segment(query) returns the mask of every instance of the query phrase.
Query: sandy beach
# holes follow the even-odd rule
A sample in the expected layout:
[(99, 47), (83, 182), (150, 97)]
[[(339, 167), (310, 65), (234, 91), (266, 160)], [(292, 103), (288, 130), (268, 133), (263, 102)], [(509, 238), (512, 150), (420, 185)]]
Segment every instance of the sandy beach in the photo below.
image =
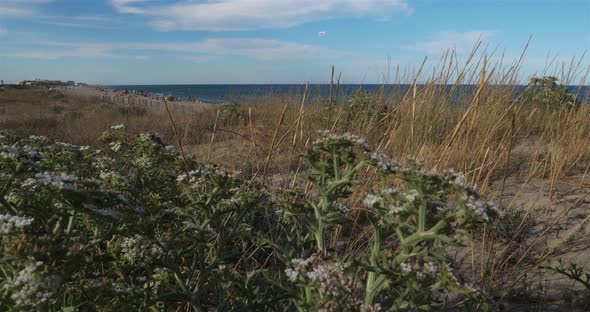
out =
[[(102, 101), (129, 106), (138, 106), (158, 110), (165, 110), (165, 105), (164, 100), (160, 97), (147, 97), (134, 94), (121, 94), (100, 86), (68, 86), (66, 87), (55, 88), (67, 95), (81, 97), (87, 97), (101, 99)], [(214, 104), (210, 104), (197, 101), (167, 101), (170, 109), (184, 111), (199, 111), (214, 106)]]

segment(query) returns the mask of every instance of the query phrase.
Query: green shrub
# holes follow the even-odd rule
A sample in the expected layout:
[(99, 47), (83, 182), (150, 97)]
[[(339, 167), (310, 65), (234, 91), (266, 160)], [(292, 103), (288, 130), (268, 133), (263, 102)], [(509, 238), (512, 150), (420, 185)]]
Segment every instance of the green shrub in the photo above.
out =
[[(352, 135), (337, 136), (327, 133), (303, 155), (310, 167), (309, 176), (313, 190), (270, 191), (236, 173), (181, 157), (174, 147), (166, 145), (154, 134), (143, 134), (134, 139), (127, 137), (124, 125), (113, 127), (100, 138), (99, 149), (54, 142), (44, 137), (19, 138), (3, 131), (0, 136), (0, 310), (52, 310), (115, 311), (127, 310), (174, 311), (180, 310), (379, 311), (428, 310), (470, 305), (486, 298), (464, 280), (446, 252), (451, 246), (461, 246), (469, 240), (469, 231), (485, 223), (492, 225), (497, 213), (491, 204), (480, 201), (476, 192), (465, 185), (459, 174), (426, 172), (416, 164), (401, 164), (370, 148), (362, 139)], [(381, 178), (380, 188), (366, 194), (363, 208), (352, 209), (344, 205), (358, 181), (357, 173), (367, 166), (377, 169)], [(367, 248), (354, 254), (345, 251), (353, 238), (362, 239)], [(357, 229), (348, 228), (355, 216), (361, 216)], [(370, 236), (360, 234), (369, 229)]]
[(242, 109), (238, 103), (234, 101), (229, 101), (219, 105), (219, 117), (222, 122), (227, 125), (234, 125), (245, 122), (246, 119), (242, 111)]
[(361, 123), (376, 124), (382, 124), (387, 113), (387, 107), (377, 96), (361, 89), (353, 91), (347, 100), (342, 103), (340, 122), (344, 129), (350, 128), (351, 125), (356, 125)]
[(558, 109), (562, 108), (571, 109), (576, 109), (582, 104), (576, 97), (569, 93), (566, 86), (558, 84), (557, 83), (558, 78), (550, 76), (540, 78), (536, 77), (531, 78), (530, 82), (524, 97), (525, 101), (530, 105), (539, 106), (548, 109)]

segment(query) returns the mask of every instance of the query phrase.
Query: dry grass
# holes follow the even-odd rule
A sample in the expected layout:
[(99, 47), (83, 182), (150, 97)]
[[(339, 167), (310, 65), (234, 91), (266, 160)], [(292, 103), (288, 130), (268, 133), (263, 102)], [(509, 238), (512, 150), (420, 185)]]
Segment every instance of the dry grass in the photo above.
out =
[[(445, 55), (428, 75), (422, 66), (413, 80), (408, 71), (396, 69), (387, 75), (392, 87), (385, 87), (375, 98), (373, 105), (363, 110), (350, 112), (338, 87), (334, 85), (333, 96), (307, 98), (307, 94), (275, 95), (250, 100), (231, 111), (223, 107), (188, 113), (171, 110), (177, 132), (175, 136), (166, 112), (134, 107), (124, 107), (101, 102), (97, 99), (64, 97), (45, 90), (5, 90), (0, 92), (0, 127), (24, 134), (44, 134), (77, 144), (90, 144), (111, 125), (124, 123), (131, 133), (156, 130), (169, 142), (181, 142), (186, 152), (195, 155), (201, 160), (220, 164), (271, 181), (274, 185), (293, 186), (294, 176), (301, 175), (304, 169), (298, 156), (302, 149), (317, 138), (317, 130), (354, 133), (367, 138), (370, 143), (395, 158), (402, 159), (412, 156), (422, 161), (426, 168), (443, 169), (452, 168), (464, 172), (469, 181), (502, 205), (508, 211), (507, 218), (514, 223), (512, 235), (506, 242), (488, 232), (475, 233), (476, 242), (464, 256), (470, 272), (479, 279), (481, 285), (491, 290), (517, 286), (539, 263), (566, 255), (574, 258), (588, 254), (587, 248), (574, 252), (556, 249), (555, 244), (565, 243), (564, 238), (552, 239), (567, 232), (567, 227), (585, 229), (586, 212), (582, 212), (582, 219), (571, 220), (571, 213), (585, 207), (590, 170), (590, 105), (576, 109), (553, 109), (531, 106), (516, 94), (520, 77), (520, 60), (506, 66), (501, 58), (492, 63), (478, 45), (466, 62), (460, 63), (453, 51)], [(585, 84), (588, 69), (581, 66), (581, 60), (572, 60), (571, 67), (554, 72), (564, 84)], [(541, 190), (523, 195), (523, 191), (539, 185), (544, 186)], [(543, 206), (527, 205), (541, 197), (546, 198)], [(406, 81), (413, 83), (409, 88), (394, 87)], [(588, 235), (576, 236), (578, 242), (588, 241)], [(365, 172), (364, 181), (371, 181), (371, 172)], [(579, 190), (573, 198), (567, 189)], [(565, 206), (561, 200), (567, 196), (571, 199)], [(567, 243), (574, 245), (571, 235), (567, 235)], [(332, 105), (332, 97), (340, 99)], [(550, 240), (551, 244), (538, 243)]]

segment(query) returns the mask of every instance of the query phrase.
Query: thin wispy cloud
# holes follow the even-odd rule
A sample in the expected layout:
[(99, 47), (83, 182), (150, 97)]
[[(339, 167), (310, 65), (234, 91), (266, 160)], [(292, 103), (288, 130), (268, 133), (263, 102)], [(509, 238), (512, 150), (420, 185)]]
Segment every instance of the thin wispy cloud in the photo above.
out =
[(111, 18), (106, 16), (98, 15), (64, 16), (45, 15), (37, 17), (37, 21), (41, 23), (46, 24), (66, 27), (85, 28), (114, 28), (118, 25), (113, 25), (115, 21)]
[(493, 31), (478, 31), (456, 32), (448, 32), (441, 32), (437, 33), (429, 40), (419, 42), (409, 45), (402, 46), (403, 49), (431, 54), (435, 54), (443, 52), (449, 49), (456, 49), (457, 53), (465, 52), (473, 48), (477, 42), (489, 39), (496, 33)]
[(186, 57), (221, 56), (230, 55), (247, 57), (260, 60), (298, 59), (306, 58), (333, 57), (344, 54), (340, 52), (313, 45), (272, 39), (252, 38), (211, 38), (191, 43), (145, 43), (141, 42), (109, 43), (85, 43), (63, 42), (39, 42), (46, 49), (23, 50), (13, 55), (15, 57), (47, 58), (70, 57), (108, 57), (125, 56), (125, 52), (138, 52), (153, 51), (183, 53)]
[(32, 15), (40, 13), (38, 6), (43, 4), (47, 4), (55, 0), (0, 0), (0, 16), (9, 17), (19, 17)]
[(149, 17), (153, 25), (162, 30), (193, 30), (216, 31), (240, 31), (269, 28), (286, 28), (314, 21), (345, 17), (353, 18), (358, 17), (373, 17), (377, 19), (390, 18), (394, 13), (410, 10), (407, 0), (279, 0), (217, 0), (194, 3), (196, 2), (177, 1), (173, 2), (152, 0), (110, 0), (119, 13), (143, 15)]

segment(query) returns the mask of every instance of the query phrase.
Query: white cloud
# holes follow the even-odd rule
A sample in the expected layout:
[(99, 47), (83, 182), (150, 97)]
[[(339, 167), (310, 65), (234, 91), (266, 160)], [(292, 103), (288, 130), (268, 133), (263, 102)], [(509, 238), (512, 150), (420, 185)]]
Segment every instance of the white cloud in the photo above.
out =
[(119, 43), (82, 43), (60, 42), (39, 42), (46, 49), (38, 49), (33, 52), (23, 51), (12, 56), (40, 58), (79, 57), (105, 57), (124, 56), (128, 54), (120, 52), (137, 52), (154, 51), (183, 53), (187, 57), (198, 57), (223, 56), (227, 55), (242, 56), (263, 60), (315, 58), (326, 57), (335, 57), (343, 53), (308, 44), (270, 39), (254, 38), (212, 38), (190, 43), (145, 43), (141, 42)]
[(156, 27), (163, 30), (172, 30), (176, 29), (185, 30), (230, 31), (270, 28), (286, 28), (312, 21), (329, 19), (341, 17), (364, 17), (369, 16), (378, 19), (388, 18), (397, 12), (410, 10), (407, 0), (268, 0), (216, 0), (197, 2), (176, 1), (172, 3), (160, 0), (110, 0), (119, 13), (135, 14), (149, 16)]
[(467, 32), (440, 32), (435, 34), (431, 40), (419, 42), (415, 43), (416, 44), (402, 46), (402, 48), (407, 50), (423, 52), (431, 54), (441, 53), (449, 49), (455, 49), (459, 52), (463, 52), (471, 50), (475, 46), (477, 42), (488, 39), (494, 35), (495, 31), (469, 31)]
[(49, 3), (55, 0), (0, 0), (0, 16), (18, 17), (21, 16), (33, 15), (38, 13), (38, 5)]

